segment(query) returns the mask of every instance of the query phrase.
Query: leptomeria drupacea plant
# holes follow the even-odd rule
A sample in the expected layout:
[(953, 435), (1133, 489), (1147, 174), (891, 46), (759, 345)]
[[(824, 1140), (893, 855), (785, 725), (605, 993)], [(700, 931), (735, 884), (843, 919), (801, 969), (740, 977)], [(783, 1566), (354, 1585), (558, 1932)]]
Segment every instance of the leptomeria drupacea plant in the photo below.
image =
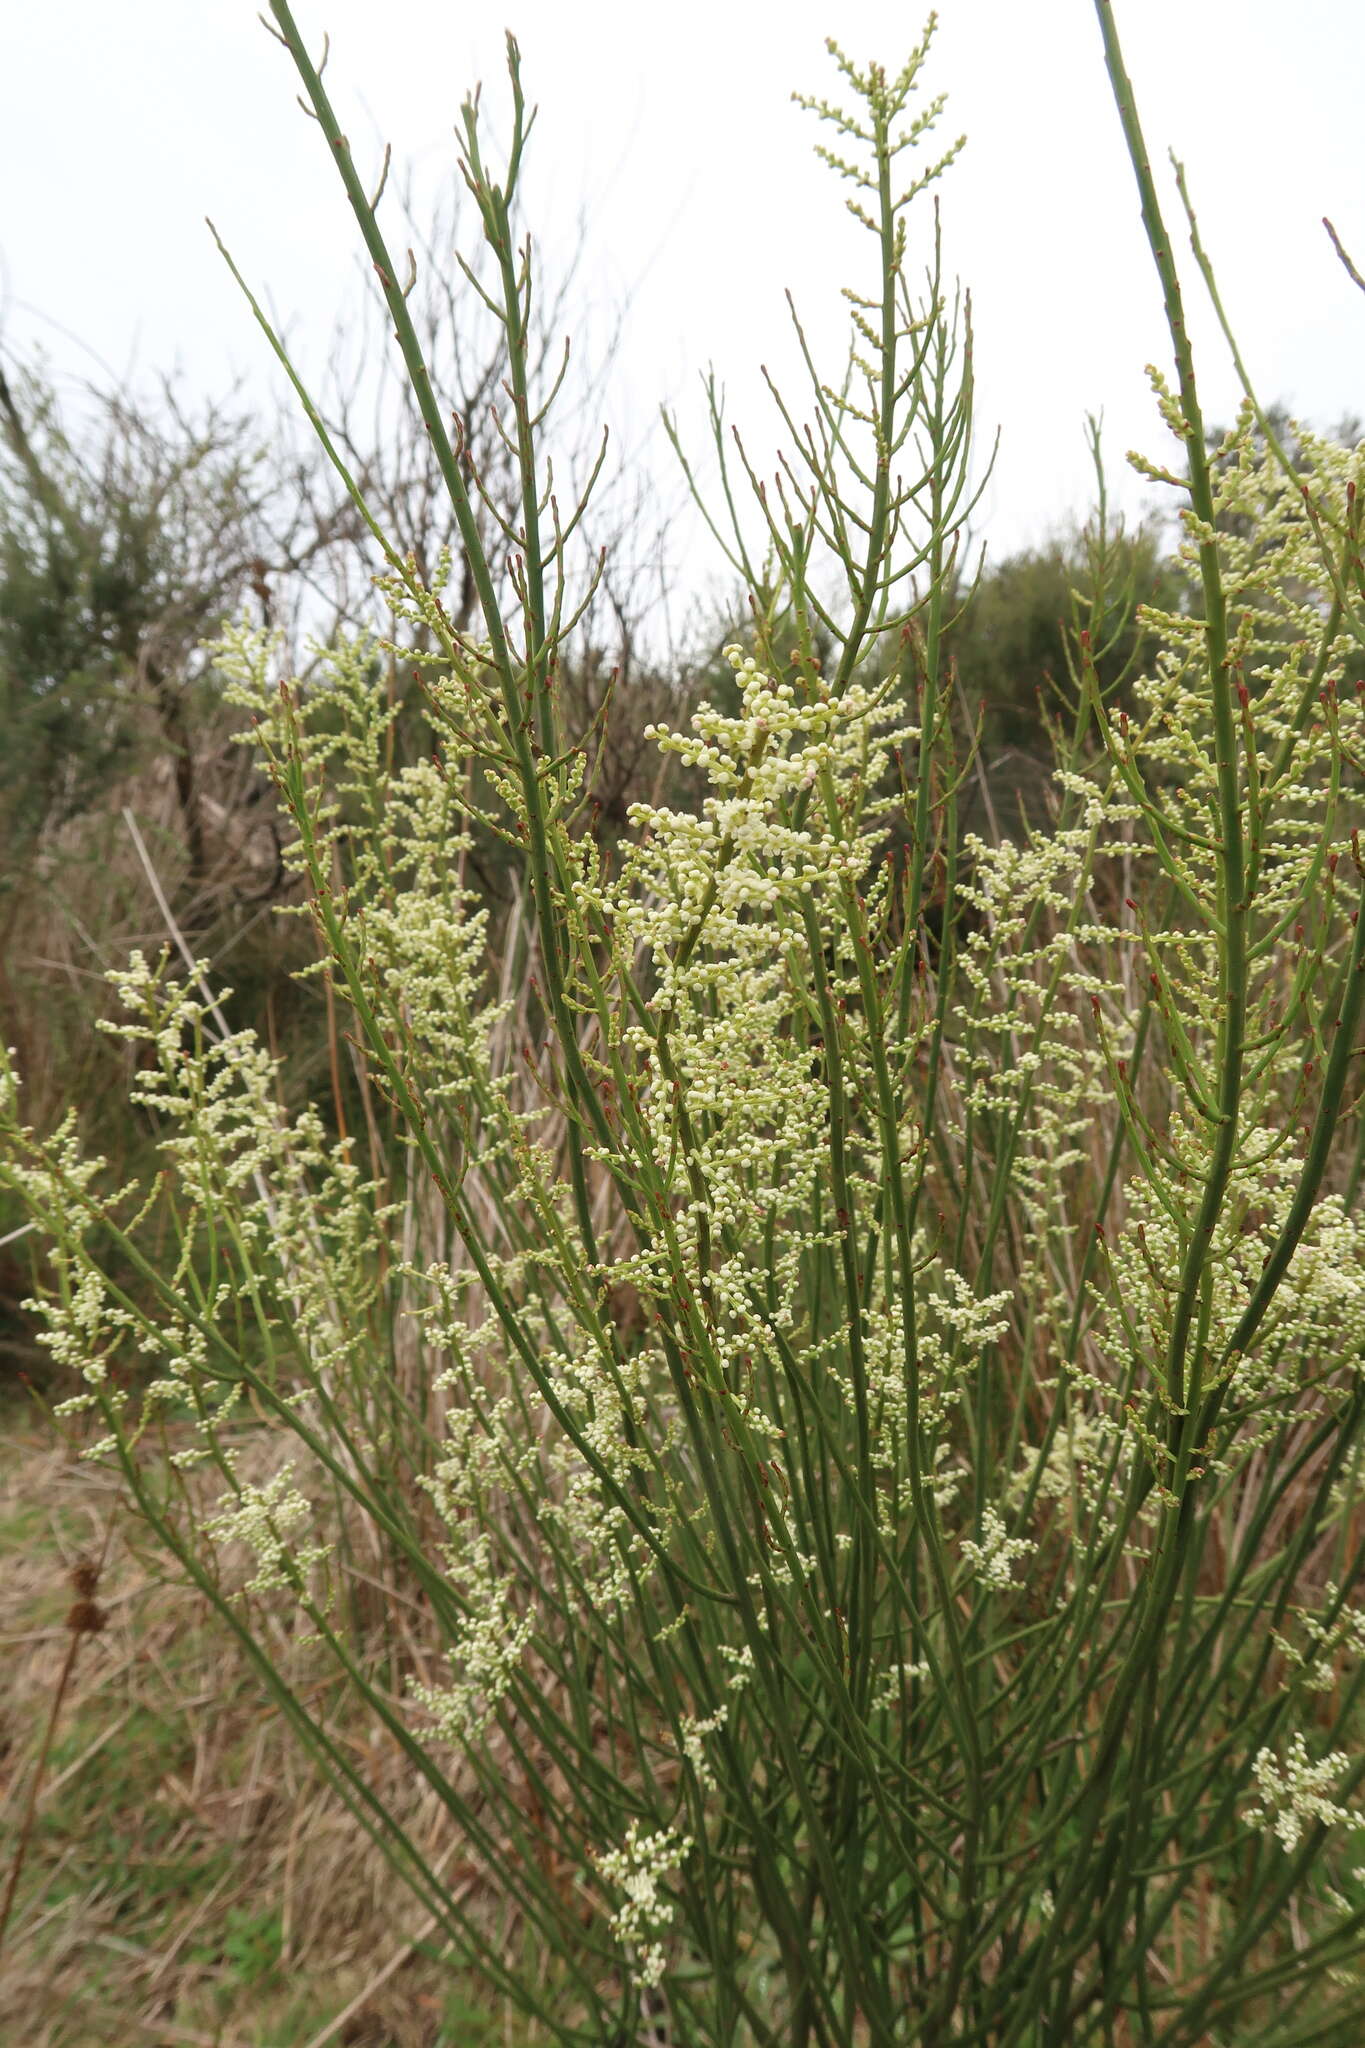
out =
[[(1352, 1112), (1363, 976), (1355, 852), (1361, 709), (1336, 688), (1363, 607), (1354, 453), (1301, 434), (1302, 483), (1255, 434), (1255, 405), (1209, 459), (1173, 267), (1106, 6), (1099, 10), (1172, 322), (1177, 378), (1156, 393), (1182, 462), (1191, 609), (1154, 618), (1162, 651), (1121, 703), (1100, 693), (1093, 656), (1114, 611), (1103, 525), (1076, 641), (1074, 727), (1060, 738), (1055, 817), (997, 845), (958, 842), (957, 794), (971, 763), (952, 714), (951, 617), (969, 474), (970, 338), (943, 286), (936, 226), (923, 300), (910, 290), (914, 179), (901, 151), (929, 138), (938, 103), (911, 117), (928, 38), (897, 76), (836, 57), (852, 115), (813, 101), (878, 260), (854, 295), (850, 374), (814, 382), (780, 477), (723, 536), (752, 596), (753, 636), (728, 651), (738, 703), (654, 736), (691, 794), (635, 807), (633, 839), (613, 866), (589, 830), (590, 746), (563, 729), (553, 664), (571, 624), (569, 515), (555, 505), (523, 377), (531, 256), (513, 227), (525, 120), (514, 44), (510, 160), (496, 183), (468, 110), (463, 165), (495, 261), (522, 506), (503, 561), (486, 554), (461, 452), (430, 405), (402, 278), (287, 6), (271, 8), (347, 186), (440, 461), (485, 613), (478, 639), (451, 632), (439, 596), (389, 550), (394, 658), (420, 627), (439, 759), (394, 768), (376, 650), (326, 649), (308, 691), (279, 680), (268, 637), (229, 633), (217, 662), (278, 781), (327, 976), (351, 1023), (375, 1120), (368, 1163), (315, 1112), (288, 1113), (278, 1064), (244, 1035), (213, 1036), (204, 980), (136, 961), (118, 981), (166, 1171), (148, 1188), (111, 1189), (74, 1135), (24, 1132), (9, 1079), (7, 1174), (51, 1239), (46, 1338), (140, 1510), (253, 1655), (265, 1685), (462, 1954), (555, 2040), (827, 2044), (1341, 2040), (1365, 2011), (1365, 1897), (1349, 1826), (1361, 1777), (1358, 1475), (1365, 1283)], [(483, 1903), (456, 1900), (271, 1654), (268, 1602), (295, 1599), (359, 1700), (444, 1802), (534, 1965), (522, 1967)], [(461, 855), (475, 806), (524, 853), (533, 999), (521, 1059)], [(356, 1529), (425, 1619), (400, 1692), (377, 1670), (340, 1604)]]

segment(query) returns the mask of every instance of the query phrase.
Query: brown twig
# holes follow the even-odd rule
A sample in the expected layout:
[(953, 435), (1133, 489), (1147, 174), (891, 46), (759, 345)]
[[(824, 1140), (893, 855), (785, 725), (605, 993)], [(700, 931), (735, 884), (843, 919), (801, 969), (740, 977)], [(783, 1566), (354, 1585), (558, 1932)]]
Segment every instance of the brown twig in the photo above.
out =
[(65, 1622), (71, 1638), (52, 1701), (38, 1759), (30, 1783), (24, 1814), (0, 1913), (0, 1948), (4, 1941), (33, 1830), (39, 1796), (60, 1712), (75, 1669), (82, 1638), (102, 1631), (106, 1615), (94, 1600), (105, 1564), (113, 1523), (108, 1524), (98, 1561), (80, 1558), (71, 1571), (71, 1584), (76, 1597)]

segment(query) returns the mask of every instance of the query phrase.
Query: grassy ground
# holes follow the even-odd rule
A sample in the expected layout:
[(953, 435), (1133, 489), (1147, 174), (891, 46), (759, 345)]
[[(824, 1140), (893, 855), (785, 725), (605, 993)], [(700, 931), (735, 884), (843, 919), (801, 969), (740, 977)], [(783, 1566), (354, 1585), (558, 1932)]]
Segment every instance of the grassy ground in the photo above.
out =
[[(258, 1683), (193, 1590), (167, 1583), (155, 1559), (139, 1555), (136, 1528), (116, 1515), (97, 1599), (107, 1618), (101, 1633), (83, 1638), (55, 1730), (0, 1969), (0, 2006), (9, 2039), (28, 2048), (138, 2048), (138, 2044), (203, 2044), (203, 2048), (480, 2048), (524, 2041), (516, 2023), (479, 2005), (423, 1946), (423, 1919), (336, 1797), (309, 1775)], [(71, 1639), (66, 1624), (75, 1561), (101, 1553), (115, 1503), (109, 1480), (54, 1447), (41, 1418), (11, 1409), (0, 1415), (0, 1888), (8, 1878), (48, 1717)], [(465, 1880), (449, 1826), (403, 1785), (397, 1761), (341, 1702), (346, 1740), (412, 1814), (430, 1854), (455, 1885)]]

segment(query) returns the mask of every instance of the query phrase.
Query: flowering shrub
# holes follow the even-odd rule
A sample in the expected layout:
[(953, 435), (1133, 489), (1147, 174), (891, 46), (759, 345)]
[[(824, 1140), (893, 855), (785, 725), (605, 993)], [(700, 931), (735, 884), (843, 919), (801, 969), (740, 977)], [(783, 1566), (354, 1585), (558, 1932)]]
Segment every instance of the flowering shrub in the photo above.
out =
[[(993, 845), (959, 838), (958, 793), (974, 764), (951, 712), (951, 592), (969, 494), (970, 335), (932, 253), (919, 295), (908, 215), (954, 151), (906, 176), (942, 105), (911, 112), (929, 37), (897, 75), (834, 55), (852, 112), (813, 101), (876, 257), (855, 293), (849, 376), (812, 385), (813, 422), (731, 543), (751, 580), (752, 643), (727, 649), (739, 701), (651, 736), (692, 777), (690, 804), (634, 807), (634, 837), (613, 867), (591, 832), (591, 742), (564, 731), (554, 669), (572, 614), (571, 515), (554, 501), (523, 379), (530, 262), (511, 225), (525, 126), (514, 45), (511, 155), (497, 184), (467, 109), (464, 168), (497, 262), (523, 503), (508, 565), (484, 553), (472, 479), (431, 402), (397, 270), (285, 0), (271, 7), (348, 188), (446, 477), (484, 612), (477, 640), (452, 631), (436, 587), (389, 553), (396, 657), (406, 624), (424, 629), (441, 758), (395, 768), (382, 666), (364, 645), (327, 649), (309, 689), (279, 678), (271, 639), (241, 628), (215, 654), (281, 791), (330, 989), (350, 1014), (367, 1143), (285, 1110), (276, 1060), (226, 1026), (209, 967), (134, 962), (117, 980), (165, 1170), (148, 1188), (112, 1188), (70, 1135), (27, 1132), (7, 1076), (8, 1173), (52, 1242), (46, 1340), (142, 1514), (255, 1655), (263, 1681), (459, 1951), (555, 2041), (714, 2044), (1019, 2044), (1345, 2041), (1365, 2018), (1365, 1881), (1353, 1862), (1361, 1750), (1360, 1479), (1365, 1280), (1354, 1109), (1365, 960), (1355, 820), (1363, 719), (1336, 685), (1363, 625), (1357, 454), (1303, 435), (1293, 473), (1252, 398), (1221, 450), (1207, 451), (1175, 276), (1106, 4), (1099, 10), (1171, 321), (1178, 388), (1153, 380), (1178, 450), (1190, 608), (1151, 619), (1161, 653), (1120, 712), (1091, 659), (1116, 617), (1113, 533), (1096, 523), (1050, 826)], [(504, 1918), (452, 1893), (271, 1655), (267, 1601), (284, 1593), (449, 1811)], [(355, 1541), (331, 1545), (330, 1494), (417, 1615), (399, 1690), (369, 1667), (345, 1618)], [(522, 852), (531, 935), (499, 981), (461, 859), (478, 813)], [(239, 1469), (246, 1426), (288, 1438), (291, 1458), (263, 1485)]]

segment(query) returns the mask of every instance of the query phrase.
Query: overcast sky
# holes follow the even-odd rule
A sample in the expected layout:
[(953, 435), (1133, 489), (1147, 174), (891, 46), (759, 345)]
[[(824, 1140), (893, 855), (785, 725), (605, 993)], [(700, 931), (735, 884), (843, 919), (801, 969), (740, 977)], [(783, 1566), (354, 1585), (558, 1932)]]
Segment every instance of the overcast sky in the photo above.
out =
[[(756, 453), (779, 444), (756, 376), (759, 363), (790, 371), (783, 293), (790, 287), (836, 374), (843, 349), (839, 285), (866, 281), (861, 236), (811, 152), (817, 124), (790, 103), (791, 90), (835, 91), (822, 39), (833, 28), (852, 56), (898, 62), (923, 17), (895, 0), (687, 0), (673, 8), (612, 1), (295, 0), (298, 22), (315, 44), (331, 30), (330, 85), (360, 160), (378, 160), (383, 139), (427, 181), (454, 163), (453, 125), (463, 93), (480, 77), (495, 125), (504, 114), (502, 29), (518, 34), (528, 95), (542, 106), (526, 183), (529, 217), (551, 271), (564, 267), (587, 217), (579, 287), (589, 339), (628, 309), (613, 417), (625, 440), (644, 433), (660, 400), (676, 406), (700, 446), (696, 372), (714, 362)], [(219, 390), (238, 372), (270, 385), (262, 342), (202, 223), (211, 214), (244, 272), (288, 325), (305, 363), (321, 365), (335, 324), (364, 292), (351, 223), (316, 128), (299, 113), (290, 63), (242, 0), (49, 0), (6, 10), (0, 52), (0, 348), (11, 363), (41, 343), (62, 375), (150, 374), (179, 364), (191, 389)], [(976, 523), (995, 555), (1038, 542), (1089, 497), (1084, 414), (1102, 408), (1115, 485), (1128, 447), (1170, 455), (1147, 396), (1143, 364), (1170, 354), (1088, 0), (944, 0), (926, 87), (949, 94), (941, 134), (969, 138), (943, 189), (946, 261), (974, 294), (982, 440), (1000, 425), (1001, 459)], [(1344, 0), (1115, 0), (1150, 147), (1176, 215), (1165, 151), (1182, 155), (1230, 310), (1260, 390), (1323, 426), (1365, 406), (1365, 301), (1340, 268), (1319, 222), (1326, 212), (1365, 269), (1365, 7)], [(1186, 278), (1210, 415), (1226, 417), (1236, 391), (1193, 277)], [(1145, 487), (1122, 483), (1126, 504), (1140, 507)]]

